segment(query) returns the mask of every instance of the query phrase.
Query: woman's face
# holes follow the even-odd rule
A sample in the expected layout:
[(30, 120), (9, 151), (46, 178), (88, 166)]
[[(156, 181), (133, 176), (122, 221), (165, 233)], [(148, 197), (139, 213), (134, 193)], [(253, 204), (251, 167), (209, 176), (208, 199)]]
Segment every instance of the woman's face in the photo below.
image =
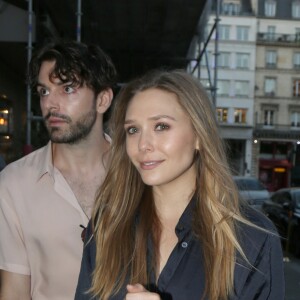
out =
[(159, 89), (152, 88), (147, 90), (140, 92), (134, 96), (128, 106), (125, 119), (126, 143), (126, 147), (127, 153), (130, 159), (139, 172), (144, 183), (151, 186), (161, 186), (172, 183), (178, 184), (195, 182), (195, 172), (193, 163), (195, 150), (198, 147), (196, 137), (189, 118), (179, 105), (176, 95)]

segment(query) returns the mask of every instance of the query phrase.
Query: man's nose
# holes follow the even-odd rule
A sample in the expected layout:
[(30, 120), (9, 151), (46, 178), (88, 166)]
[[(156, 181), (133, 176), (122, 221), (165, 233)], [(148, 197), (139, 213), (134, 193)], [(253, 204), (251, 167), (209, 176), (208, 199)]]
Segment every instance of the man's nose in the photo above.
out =
[(58, 110), (59, 106), (59, 98), (55, 91), (51, 91), (42, 101), (44, 102), (44, 106), (49, 110)]

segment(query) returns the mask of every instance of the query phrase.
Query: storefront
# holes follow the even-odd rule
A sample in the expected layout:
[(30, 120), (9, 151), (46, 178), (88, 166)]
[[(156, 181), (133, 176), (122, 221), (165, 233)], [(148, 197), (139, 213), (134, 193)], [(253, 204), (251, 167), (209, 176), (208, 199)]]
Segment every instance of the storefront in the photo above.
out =
[(259, 159), (259, 178), (261, 182), (265, 185), (267, 189), (271, 192), (275, 191), (281, 188), (289, 187), (290, 185), (291, 175), (292, 163), (285, 159), (280, 160), (274, 159)]
[(5, 160), (9, 159), (9, 152), (11, 149), (13, 134), (13, 114), (12, 101), (8, 99), (3, 95), (1, 96), (0, 94), (0, 154)]

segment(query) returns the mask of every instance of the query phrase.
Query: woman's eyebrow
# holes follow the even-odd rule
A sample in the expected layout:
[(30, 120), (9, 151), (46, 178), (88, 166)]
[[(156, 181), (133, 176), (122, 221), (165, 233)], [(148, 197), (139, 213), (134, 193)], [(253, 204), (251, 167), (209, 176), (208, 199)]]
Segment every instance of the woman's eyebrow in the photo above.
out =
[[(168, 115), (154, 115), (156, 116), (149, 117), (148, 120), (152, 120), (156, 121), (162, 119), (169, 119), (175, 121), (177, 120), (173, 117)], [(133, 123), (136, 121), (133, 119), (127, 119), (126, 121), (125, 119), (124, 125)]]
[(170, 119), (174, 121), (175, 121), (177, 120), (173, 117), (168, 115), (158, 115), (148, 118), (151, 120), (156, 120), (163, 119), (167, 118), (165, 119)]

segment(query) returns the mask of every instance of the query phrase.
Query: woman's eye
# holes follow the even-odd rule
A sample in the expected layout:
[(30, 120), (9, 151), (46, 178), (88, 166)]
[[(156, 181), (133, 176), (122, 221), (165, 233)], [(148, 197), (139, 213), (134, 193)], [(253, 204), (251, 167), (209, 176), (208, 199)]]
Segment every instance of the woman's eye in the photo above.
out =
[(128, 127), (130, 128), (126, 128), (128, 129), (126, 130), (128, 134), (131, 134), (129, 135), (136, 133), (137, 132), (137, 128), (135, 127)]
[(37, 91), (40, 97), (41, 97), (49, 95), (49, 91), (48, 90), (44, 88), (41, 88)]
[(155, 128), (156, 130), (160, 131), (164, 130), (169, 129), (169, 126), (167, 124), (163, 123), (158, 123), (160, 124), (157, 124)]
[(74, 92), (76, 90), (71, 86), (64, 86), (64, 91), (68, 94), (70, 94)]

